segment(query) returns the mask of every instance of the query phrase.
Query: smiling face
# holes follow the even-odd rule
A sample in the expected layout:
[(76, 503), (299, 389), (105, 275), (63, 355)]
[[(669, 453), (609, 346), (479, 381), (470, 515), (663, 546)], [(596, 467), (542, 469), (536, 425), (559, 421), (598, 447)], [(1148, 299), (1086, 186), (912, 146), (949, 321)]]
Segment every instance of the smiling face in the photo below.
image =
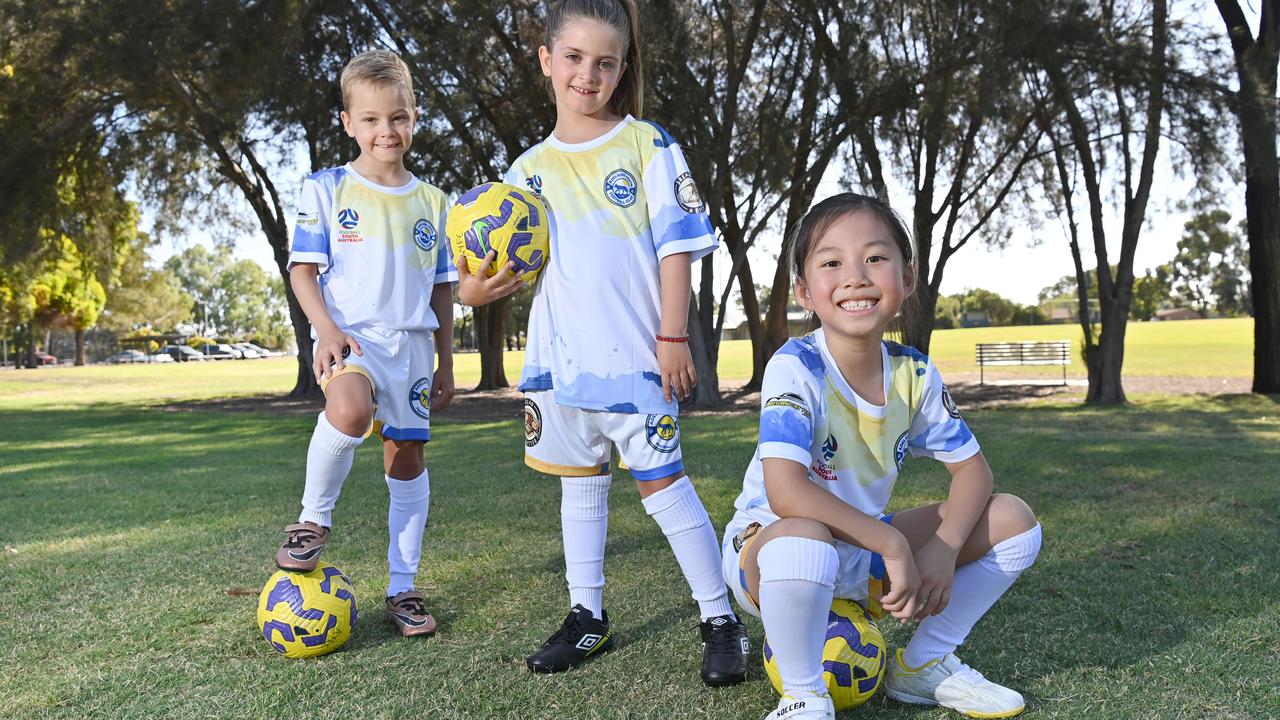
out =
[(880, 342), (885, 330), (896, 315), (914, 286), (914, 272), (895, 240), (891, 228), (874, 212), (864, 210), (846, 213), (831, 222), (821, 237), (817, 238), (805, 258), (801, 276), (796, 279), (795, 296), (803, 306), (817, 315), (828, 339)]
[(404, 89), (396, 85), (380, 85), (367, 82), (360, 82), (351, 88), (347, 109), (341, 113), (342, 123), (348, 135), (356, 140), (360, 149), (360, 159), (383, 165), (402, 165), (402, 157), (411, 145), (417, 112)]
[(544, 75), (550, 78), (558, 111), (600, 120), (615, 120), (619, 119), (609, 106), (609, 101), (626, 69), (623, 60), (626, 50), (626, 38), (612, 26), (589, 18), (579, 17), (570, 20), (564, 24), (552, 47), (542, 46), (538, 51)]

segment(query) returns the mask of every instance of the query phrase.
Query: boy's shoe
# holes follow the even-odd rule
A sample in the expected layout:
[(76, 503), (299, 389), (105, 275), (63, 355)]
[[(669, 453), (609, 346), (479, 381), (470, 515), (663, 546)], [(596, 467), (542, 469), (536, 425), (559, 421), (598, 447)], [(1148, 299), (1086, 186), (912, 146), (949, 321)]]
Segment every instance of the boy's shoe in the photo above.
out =
[(566, 671), (577, 666), (590, 657), (612, 649), (613, 641), (606, 612), (602, 611), (602, 619), (596, 619), (590, 610), (578, 603), (570, 611), (559, 630), (554, 634), (534, 653), (526, 659), (527, 668), (536, 673), (553, 673)]
[(744, 682), (746, 674), (750, 644), (746, 634), (745, 626), (732, 614), (710, 618), (701, 622), (699, 626), (703, 644), (703, 654), (701, 672), (701, 677), (705, 684), (712, 687), (726, 686)]
[(825, 692), (822, 696), (808, 695), (802, 695), (797, 698), (786, 695), (782, 696), (776, 709), (767, 715), (763, 720), (835, 720), (835, 711), (832, 699)]
[(954, 653), (914, 669), (907, 667), (902, 658), (903, 651), (899, 648), (885, 678), (885, 689), (889, 697), (902, 702), (929, 705), (940, 705), (957, 711), (966, 716), (978, 718), (1007, 718), (1021, 713), (1026, 706), (1020, 693), (989, 681), (979, 672), (962, 663)]
[(422, 594), (414, 590), (409, 590), (385, 599), (389, 618), (403, 637), (410, 637), (433, 634), (437, 628), (437, 623), (431, 614), (426, 610)]
[(319, 557), (326, 545), (331, 529), (309, 522), (299, 522), (285, 527), (286, 539), (277, 552), (275, 558), (275, 564), (280, 569), (293, 572), (311, 572), (316, 568)]

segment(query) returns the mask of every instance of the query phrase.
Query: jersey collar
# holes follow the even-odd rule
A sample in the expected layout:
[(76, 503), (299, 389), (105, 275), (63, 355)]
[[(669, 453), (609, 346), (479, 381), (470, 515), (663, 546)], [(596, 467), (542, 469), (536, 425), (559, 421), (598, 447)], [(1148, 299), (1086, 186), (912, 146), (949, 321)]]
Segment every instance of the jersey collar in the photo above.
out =
[(635, 119), (628, 114), (609, 131), (591, 140), (580, 143), (566, 143), (556, 138), (553, 133), (549, 134), (544, 142), (556, 149), (567, 152), (582, 152), (592, 150), (603, 145), (612, 139)]
[(828, 368), (827, 375), (839, 393), (860, 412), (871, 417), (884, 418), (889, 400), (891, 373), (890, 358), (885, 344), (881, 342), (883, 390), (885, 405), (876, 405), (864, 399), (848, 384), (828, 348), (822, 328), (818, 328), (814, 334), (824, 362)]

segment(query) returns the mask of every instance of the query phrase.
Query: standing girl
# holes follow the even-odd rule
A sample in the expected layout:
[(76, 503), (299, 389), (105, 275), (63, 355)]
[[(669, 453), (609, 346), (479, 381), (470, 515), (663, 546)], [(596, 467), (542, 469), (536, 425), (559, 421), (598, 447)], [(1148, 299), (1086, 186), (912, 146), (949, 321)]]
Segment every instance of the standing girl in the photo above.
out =
[[(660, 126), (634, 118), (641, 111), (642, 81), (634, 0), (560, 0), (550, 5), (540, 63), (554, 93), (558, 120), (551, 135), (515, 160), (505, 182), (527, 187), (545, 201), (551, 218), (551, 263), (541, 278), (531, 309), (524, 371), (526, 464), (562, 480), (561, 520), (571, 609), (560, 629), (526, 660), (531, 671), (560, 673), (611, 647), (613, 640), (602, 600), (611, 450), (614, 445), (635, 479), (646, 511), (662, 528), (700, 608), (703, 648), (702, 679), (711, 686), (742, 682), (746, 670), (747, 638), (728, 601), (714, 529), (681, 461), (677, 398), (686, 397), (696, 380), (686, 334), (692, 263), (712, 252), (718, 243), (680, 148)], [(483, 304), (512, 291), (521, 283), (470, 275), (463, 262), (459, 297), (469, 305)]]
[[(1021, 694), (991, 682), (953, 654), (976, 623), (1038, 556), (1042, 531), (1028, 505), (1014, 495), (992, 494), (993, 474), (931, 361), (917, 350), (882, 339), (917, 282), (911, 242), (900, 218), (884, 202), (848, 192), (817, 203), (801, 221), (792, 249), (796, 298), (819, 322), (820, 328), (783, 346), (766, 365), (758, 446), (724, 537), (724, 575), (742, 608), (761, 616), (784, 688), (783, 698), (768, 720), (835, 717), (823, 679), (822, 652), (832, 597), (848, 598), (902, 620), (922, 620), (910, 643), (890, 660), (885, 683), (888, 696), (904, 702), (950, 707), (972, 717), (1009, 717), (1024, 710)], [(942, 460), (953, 477), (947, 501), (884, 515), (900, 467), (908, 453)]]

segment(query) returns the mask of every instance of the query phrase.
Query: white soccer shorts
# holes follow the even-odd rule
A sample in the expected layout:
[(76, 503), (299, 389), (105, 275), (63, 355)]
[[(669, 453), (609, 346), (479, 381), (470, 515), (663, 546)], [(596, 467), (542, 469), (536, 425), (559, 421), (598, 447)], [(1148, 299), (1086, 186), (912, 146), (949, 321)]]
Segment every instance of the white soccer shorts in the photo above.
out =
[(379, 328), (363, 327), (344, 330), (357, 340), (364, 355), (350, 352), (344, 360), (345, 368), (329, 376), (322, 387), (338, 375), (353, 372), (366, 376), (372, 387), (375, 406), (372, 431), (377, 430), (384, 439), (429, 441), (430, 396), (434, 367), (434, 340), (431, 332), (390, 330)]
[(678, 420), (673, 415), (618, 413), (588, 410), (556, 403), (553, 390), (526, 392), (524, 403), (526, 464), (535, 470), (557, 476), (582, 477), (608, 474), (613, 445), (617, 446), (623, 467), (638, 481), (655, 480), (684, 474)]

